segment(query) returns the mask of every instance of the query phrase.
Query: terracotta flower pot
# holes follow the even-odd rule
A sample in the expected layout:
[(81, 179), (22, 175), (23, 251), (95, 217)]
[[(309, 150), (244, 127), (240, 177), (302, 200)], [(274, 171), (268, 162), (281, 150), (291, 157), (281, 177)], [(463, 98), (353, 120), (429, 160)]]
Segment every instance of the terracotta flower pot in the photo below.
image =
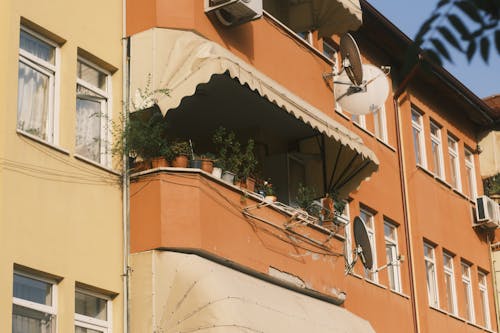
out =
[(169, 165), (168, 161), (164, 158), (166, 157), (154, 157), (156, 158), (152, 158), (151, 161), (152, 168), (168, 167)]
[(214, 169), (213, 165), (213, 161), (208, 159), (202, 159), (201, 168), (204, 171), (208, 173), (212, 173), (213, 169)]
[(187, 156), (183, 155), (179, 155), (174, 158), (171, 163), (173, 167), (186, 168), (188, 167), (188, 163), (189, 161)]
[(151, 169), (151, 161), (149, 160), (144, 160), (140, 161), (136, 161), (133, 166), (133, 170), (134, 172), (138, 172), (146, 170)]

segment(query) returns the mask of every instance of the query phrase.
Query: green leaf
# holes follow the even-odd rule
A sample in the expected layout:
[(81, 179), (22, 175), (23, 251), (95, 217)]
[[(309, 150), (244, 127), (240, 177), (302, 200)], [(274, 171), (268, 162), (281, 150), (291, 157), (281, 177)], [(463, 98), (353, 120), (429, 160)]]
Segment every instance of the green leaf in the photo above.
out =
[(439, 53), (440, 54), (449, 61), (452, 62), (450, 55), (448, 51), (444, 45), (440, 40), (435, 38), (431, 38), (430, 41), (432, 43), (434, 47)]
[(488, 63), (489, 54), (490, 46), (490, 42), (488, 38), (488, 37), (484, 36), (486, 37), (482, 37), (480, 43), (480, 49), (481, 55), (485, 63)]
[(436, 8), (439, 8), (449, 3), (451, 1), (449, 0), (440, 0), (437, 5)]
[(469, 1), (460, 1), (455, 3), (456, 8), (457, 7), (472, 20), (480, 24), (481, 24), (483, 20), (478, 12), (478, 8)]
[(467, 49), (466, 53), (468, 62), (470, 63), (476, 51), (477, 47), (476, 42), (473, 40), (471, 40)]
[(426, 20), (421, 26), (415, 37), (415, 41), (423, 39), (423, 36), (429, 31), (431, 27), (433, 22), (439, 17), (440, 17), (440, 14), (436, 13)]
[(456, 31), (460, 33), (462, 39), (465, 40), (470, 34), (470, 33), (467, 28), (462, 21), (457, 15), (453, 14), (449, 15), (448, 14), (448, 19), (451, 24)]
[(443, 26), (438, 26), (437, 29), (446, 41), (458, 50), (462, 52), (463, 52), (462, 48), (460, 44), (456, 38), (450, 31), (447, 27)]
[(498, 53), (500, 54), (500, 30), (496, 30), (495, 33), (495, 42), (496, 48)]

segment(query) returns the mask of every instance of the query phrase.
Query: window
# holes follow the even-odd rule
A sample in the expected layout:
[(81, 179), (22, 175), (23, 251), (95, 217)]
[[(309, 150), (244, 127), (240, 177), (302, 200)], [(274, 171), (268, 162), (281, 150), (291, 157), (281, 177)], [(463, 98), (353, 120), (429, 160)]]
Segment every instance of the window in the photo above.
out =
[(412, 128), (414, 149), (416, 164), (421, 166), (425, 168), (427, 166), (425, 152), (425, 145), (424, 136), (423, 121), (422, 116), (419, 112), (412, 108)]
[(304, 31), (306, 32), (301, 32), (297, 33), (298, 36), (305, 40), (308, 44), (312, 45), (313, 41), (313, 36), (312, 31)]
[(377, 109), (373, 112), (374, 126), (374, 133), (377, 138), (384, 142), (387, 142), (386, 116), (385, 106), (383, 104), (381, 107)]
[(107, 298), (89, 291), (77, 289), (75, 293), (75, 333), (111, 333), (111, 301)]
[(474, 305), (473, 300), (471, 281), (470, 265), (464, 262), (461, 263), (462, 271), (462, 284), (465, 300), (466, 315), (466, 319), (471, 322), (475, 321)]
[[(374, 215), (370, 212), (364, 209), (360, 209), (360, 216), (365, 224), (372, 249), (373, 263), (373, 269), (377, 268), (377, 259), (375, 239), (375, 234)], [(374, 282), (378, 282), (378, 273), (374, 271), (364, 268), (364, 277)]]
[(434, 246), (430, 245), (431, 244), (424, 243), (424, 256), (426, 272), (426, 277), (429, 306), (439, 307), (438, 289), (437, 285), (436, 270), (435, 254), (435, 250)]
[(384, 233), (385, 241), (386, 259), (388, 264), (387, 268), (389, 284), (390, 289), (401, 293), (401, 279), (400, 268), (398, 258), (398, 253), (397, 228), (393, 223), (388, 221), (384, 221)]
[(452, 187), (460, 191), (461, 189), (460, 173), (459, 166), (458, 151), (458, 147), (457, 140), (453, 138), (450, 134), (448, 137), (448, 151), (450, 166), (451, 179), (451, 183)]
[(56, 74), (58, 66), (58, 48), (54, 43), (31, 31), (21, 26), (20, 34), (18, 76), (18, 95), (17, 118), (17, 129), (34, 136), (42, 140), (52, 143), (55, 141), (55, 104)]
[(366, 120), (365, 115), (361, 115), (351, 114), (351, 120), (362, 128), (365, 129), (366, 129)]
[(91, 160), (104, 165), (108, 165), (110, 161), (108, 145), (109, 143), (109, 129), (108, 122), (110, 118), (109, 107), (109, 88), (110, 82), (109, 75), (94, 65), (87, 61), (79, 58), (77, 63), (76, 110), (76, 153)]
[(12, 323), (12, 333), (23, 333), (27, 332), (34, 333), (56, 333), (56, 315), (57, 311), (56, 304), (57, 297), (56, 286), (53, 282), (45, 279), (18, 272), (15, 272), (13, 278), (13, 300)]
[(323, 55), (330, 59), (334, 62), (335, 65), (339, 62), (337, 58), (337, 52), (334, 46), (330, 43), (333, 43), (327, 39), (323, 39), (323, 44), (322, 42), (323, 48)]
[(486, 274), (482, 272), (478, 272), (479, 289), (481, 301), (481, 305), (483, 324), (485, 328), (491, 329), (491, 322), (489, 304), (488, 292)]
[(441, 129), (435, 122), (431, 121), (430, 126), (431, 146), (433, 160), (434, 172), (439, 178), (444, 178), (443, 152), (442, 148)]
[(443, 255), (444, 275), (445, 279), (446, 297), (447, 308), (448, 312), (453, 313), (451, 314), (457, 315), (457, 310), (456, 291), (454, 271), (453, 258), (450, 254), (444, 253)]
[(353, 260), (353, 251), (352, 253), (353, 248), (351, 223), (349, 223), (350, 219), (349, 204), (349, 202), (346, 202), (344, 210), (339, 218), (342, 222), (346, 222), (345, 229), (345, 251), (346, 259), (349, 264), (351, 264)]
[(467, 179), (468, 188), (469, 192), (469, 196), (474, 199), (477, 197), (477, 191), (475, 173), (474, 161), (474, 157), (472, 153), (469, 149), (465, 148), (465, 167)]

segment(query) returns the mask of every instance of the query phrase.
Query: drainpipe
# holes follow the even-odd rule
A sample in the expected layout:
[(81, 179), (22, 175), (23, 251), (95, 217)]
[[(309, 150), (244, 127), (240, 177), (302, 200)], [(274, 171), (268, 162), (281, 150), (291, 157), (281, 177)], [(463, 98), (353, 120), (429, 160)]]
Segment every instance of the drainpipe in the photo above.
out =
[[(122, 208), (123, 250), (123, 270), (122, 274), (123, 282), (123, 333), (129, 333), (129, 253), (130, 249), (129, 220), (129, 182), (128, 157), (125, 153), (122, 157)], [(124, 131), (128, 120), (128, 108), (129, 74), (128, 57), (129, 41), (126, 34), (126, 13), (127, 15), (126, 6), (127, 0), (122, 0), (122, 98), (124, 102), (122, 105), (122, 115), (123, 129)]]
[(409, 73), (405, 77), (394, 94), (393, 96), (393, 100), (396, 117), (396, 126), (397, 146), (399, 158), (399, 166), (400, 180), (402, 188), (403, 213), (404, 223), (406, 231), (405, 235), (410, 281), (410, 295), (412, 306), (412, 312), (413, 320), (415, 324), (414, 329), (414, 333), (419, 333), (420, 331), (419, 313), (418, 308), (415, 271), (413, 247), (411, 235), (410, 212), (408, 197), (408, 191), (407, 182), (405, 174), (405, 162), (403, 144), (403, 139), (401, 129), (401, 116), (399, 110), (399, 105), (398, 100), (401, 94), (403, 93), (409, 82), (413, 77), (419, 67), (423, 57), (419, 54), (418, 60)]

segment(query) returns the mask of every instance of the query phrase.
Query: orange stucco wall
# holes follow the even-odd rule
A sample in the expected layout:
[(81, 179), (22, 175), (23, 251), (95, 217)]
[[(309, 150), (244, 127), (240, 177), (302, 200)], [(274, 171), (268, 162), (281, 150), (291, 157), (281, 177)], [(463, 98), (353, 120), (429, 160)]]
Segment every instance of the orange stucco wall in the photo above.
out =
[[(433, 90), (414, 81), (398, 101), (401, 120), (401, 151), (398, 151), (397, 119), (392, 98), (392, 87), (385, 105), (387, 124), (387, 143), (375, 138), (373, 119), (368, 115), (366, 130), (351, 122), (349, 114), (340, 114), (334, 111), (334, 100), (331, 88), (322, 78), (322, 74), (330, 71), (331, 63), (310, 47), (267, 17), (237, 27), (225, 28), (205, 15), (202, 1), (194, 0), (150, 0), (146, 1), (128, 0), (127, 5), (128, 16), (127, 25), (129, 36), (152, 27), (192, 30), (221, 45), (360, 136), (365, 144), (376, 154), (380, 162), (379, 169), (351, 195), (350, 210), (351, 219), (358, 214), (360, 205), (373, 210), (375, 220), (377, 260), (380, 266), (385, 263), (384, 218), (398, 224), (398, 251), (407, 258), (401, 265), (402, 293), (391, 292), (386, 269), (379, 272), (379, 282), (375, 284), (362, 278), (361, 266), (356, 267), (353, 275), (344, 276), (344, 260), (336, 257), (316, 259), (314, 255), (301, 256), (298, 247), (284, 241), (283, 234), (264, 224), (246, 219), (241, 215), (241, 208), (254, 202), (248, 199), (241, 203), (241, 192), (216, 183), (199, 174), (176, 174), (162, 173), (139, 177), (131, 186), (131, 231), (132, 251), (137, 252), (160, 247), (192, 247), (202, 249), (263, 272), (272, 266), (297, 276), (314, 289), (328, 294), (328, 289), (337, 288), (347, 293), (346, 308), (370, 321), (377, 332), (413, 332), (415, 323), (412, 318), (412, 302), (416, 301), (421, 332), (483, 332), (477, 284), (478, 269), (491, 273), (486, 231), (473, 229), (472, 202), (465, 193), (464, 146), (476, 147), (476, 129), (465, 116), (454, 107), (455, 95), (431, 97)], [(431, 308), (428, 303), (423, 250), (424, 240), (436, 245), (436, 262), (440, 309)], [(413, 150), (411, 104), (423, 111), (428, 170), (416, 166)], [(442, 137), (446, 182), (436, 179), (432, 173), (429, 128), (431, 118), (443, 126)], [(442, 255), (444, 250), (453, 254), (459, 318), (446, 313), (446, 305)], [(447, 157), (446, 131), (458, 138), (463, 194), (448, 186), (450, 172)], [(477, 325), (466, 323), (464, 299), (460, 276), (460, 260), (472, 263), (472, 283)], [(373, 41), (360, 38), (359, 45), (364, 62), (380, 65), (391, 65), (390, 56), (377, 48)], [(411, 235), (412, 257), (408, 251), (403, 204), (403, 185), (400, 178), (400, 152), (403, 157)], [(493, 330), (497, 327), (494, 310), (493, 289), (490, 273), (488, 281), (489, 298)], [(272, 220), (283, 221), (283, 217), (269, 208), (257, 211)], [(413, 261), (416, 295), (411, 294), (410, 255)], [(305, 234), (320, 239), (325, 235), (313, 229), (307, 229)], [(342, 253), (342, 243), (335, 239), (331, 248)], [(478, 158), (475, 154), (476, 180), (480, 180)], [(481, 183), (477, 181), (478, 193), (482, 193)]]

